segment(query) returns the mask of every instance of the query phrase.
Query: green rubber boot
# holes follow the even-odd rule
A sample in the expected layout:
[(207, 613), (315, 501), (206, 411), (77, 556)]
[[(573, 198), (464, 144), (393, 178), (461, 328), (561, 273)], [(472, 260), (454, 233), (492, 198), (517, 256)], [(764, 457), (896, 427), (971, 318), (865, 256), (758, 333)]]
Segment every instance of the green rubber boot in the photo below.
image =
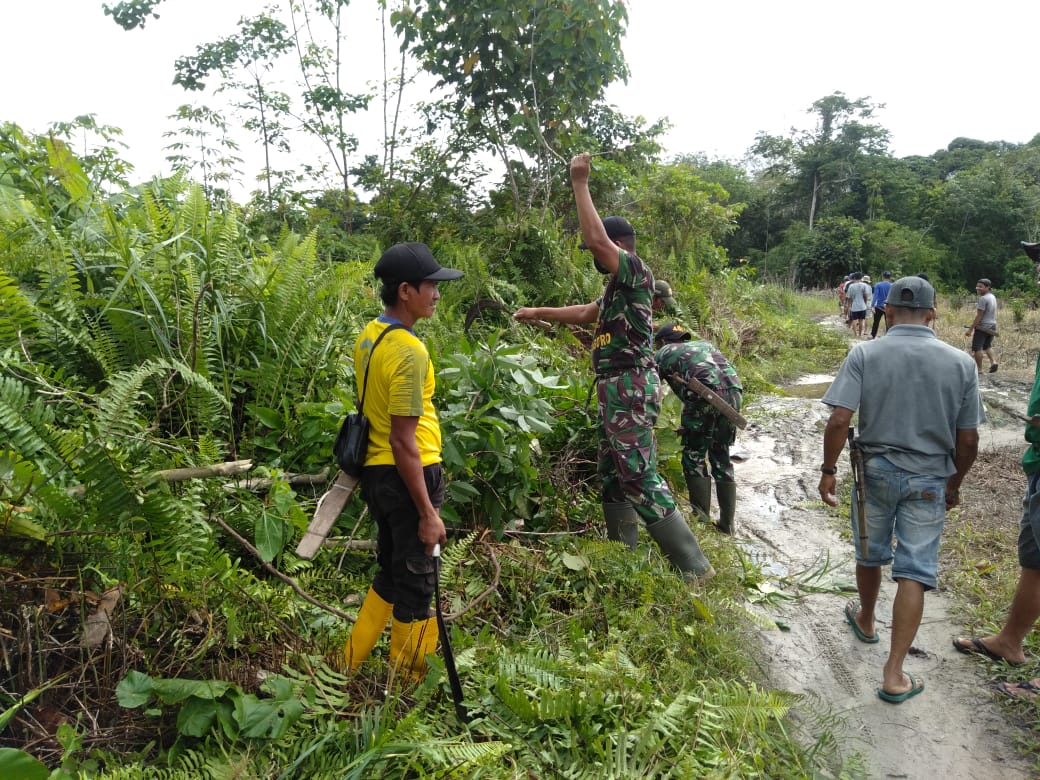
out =
[(736, 482), (716, 482), (715, 488), (719, 506), (720, 516), (717, 525), (720, 531), (732, 535), (735, 530), (734, 522), (736, 503)]
[(647, 530), (671, 563), (677, 568), (688, 583), (698, 583), (706, 581), (715, 575), (715, 571), (703, 553), (696, 538), (680, 512), (676, 509), (666, 517), (647, 525)]
[(705, 522), (710, 522), (711, 488), (712, 481), (710, 477), (686, 475), (685, 477), (691, 504), (694, 509), (699, 515), (698, 520)]
[(632, 504), (628, 502), (603, 503), (603, 511), (607, 532), (607, 540), (623, 542), (631, 551), (637, 549), (640, 519)]

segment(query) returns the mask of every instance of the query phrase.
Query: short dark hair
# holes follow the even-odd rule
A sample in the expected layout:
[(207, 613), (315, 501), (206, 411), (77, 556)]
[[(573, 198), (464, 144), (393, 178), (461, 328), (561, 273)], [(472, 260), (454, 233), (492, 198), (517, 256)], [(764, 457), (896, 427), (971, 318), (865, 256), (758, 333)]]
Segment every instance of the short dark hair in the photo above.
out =
[(398, 298), (398, 289), (401, 284), (405, 283), (417, 289), (421, 286), (422, 280), (411, 281), (406, 280), (383, 279), (379, 294), (381, 300), (385, 306), (392, 306), (396, 305)]

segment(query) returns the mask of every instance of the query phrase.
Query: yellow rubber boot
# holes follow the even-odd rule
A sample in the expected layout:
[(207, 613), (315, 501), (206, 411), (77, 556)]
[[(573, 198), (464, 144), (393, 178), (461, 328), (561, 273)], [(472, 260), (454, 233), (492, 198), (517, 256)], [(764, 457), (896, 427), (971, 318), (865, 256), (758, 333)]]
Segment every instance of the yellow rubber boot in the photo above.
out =
[(436, 651), (439, 636), (436, 618), (432, 618), (406, 623), (393, 619), (391, 629), (390, 662), (396, 673), (416, 681), (421, 680), (427, 671), (426, 656)]
[(392, 616), (393, 605), (385, 601), (370, 587), (344, 649), (345, 659), (351, 673), (355, 672), (368, 657)]

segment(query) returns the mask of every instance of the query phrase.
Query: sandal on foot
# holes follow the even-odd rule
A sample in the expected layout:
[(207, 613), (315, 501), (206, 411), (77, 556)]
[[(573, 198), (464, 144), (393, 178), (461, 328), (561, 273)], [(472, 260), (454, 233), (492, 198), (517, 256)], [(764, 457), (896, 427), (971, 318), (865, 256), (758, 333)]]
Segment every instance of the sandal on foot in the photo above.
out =
[(995, 662), (1004, 662), (1014, 666), (1019, 666), (1023, 665), (1022, 663), (1014, 662), (994, 652), (978, 637), (957, 637), (953, 639), (953, 646), (959, 652), (966, 654), (975, 654), (984, 656)]
[(989, 373), (994, 373), (998, 371), (998, 364), (995, 363), (991, 365), (989, 369)]
[(1014, 683), (1008, 682), (1001, 682), (997, 683), (996, 687), (999, 692), (1013, 699), (1035, 702), (1040, 696), (1040, 684), (1031, 680)]
[(860, 603), (858, 599), (852, 599), (846, 605), (844, 611), (845, 619), (852, 629), (857, 639), (862, 642), (870, 644), (877, 644), (880, 640), (879, 636), (876, 630), (873, 636), (869, 636), (856, 624), (856, 614), (859, 609)]
[(914, 696), (920, 693), (924, 690), (924, 682), (919, 678), (910, 674), (906, 675), (910, 679), (911, 685), (910, 689), (901, 693), (896, 694), (886, 691), (882, 688), (877, 688), (877, 694), (880, 699), (887, 702), (896, 704), (901, 703)]

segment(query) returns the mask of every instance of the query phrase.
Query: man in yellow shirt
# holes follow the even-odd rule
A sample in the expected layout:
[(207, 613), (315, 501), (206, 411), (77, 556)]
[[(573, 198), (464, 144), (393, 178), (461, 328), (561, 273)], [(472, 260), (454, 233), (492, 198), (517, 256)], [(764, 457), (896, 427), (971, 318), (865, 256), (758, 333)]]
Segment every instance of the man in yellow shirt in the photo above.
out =
[[(375, 275), (383, 283), (379, 294), (385, 307), (381, 315), (367, 324), (355, 343), (354, 360), (358, 388), (364, 388), (363, 412), (369, 420), (369, 443), (361, 478), (362, 494), (378, 529), (377, 553), (378, 569), (345, 648), (346, 661), (354, 672), (368, 656), (391, 617), (390, 663), (397, 672), (417, 680), (426, 673), (425, 657), (436, 650), (438, 635), (437, 619), (429, 614), (435, 583), (434, 545), (446, 543), (446, 530), (438, 512), (444, 500), (445, 485), (441, 464), (441, 431), (432, 399), (435, 387), (434, 371), (427, 349), (412, 330), (418, 320), (433, 317), (440, 294), (437, 283), (461, 278), (462, 272), (441, 267), (424, 243), (403, 243), (387, 249), (375, 265)], [(385, 333), (376, 350), (372, 345)]]

